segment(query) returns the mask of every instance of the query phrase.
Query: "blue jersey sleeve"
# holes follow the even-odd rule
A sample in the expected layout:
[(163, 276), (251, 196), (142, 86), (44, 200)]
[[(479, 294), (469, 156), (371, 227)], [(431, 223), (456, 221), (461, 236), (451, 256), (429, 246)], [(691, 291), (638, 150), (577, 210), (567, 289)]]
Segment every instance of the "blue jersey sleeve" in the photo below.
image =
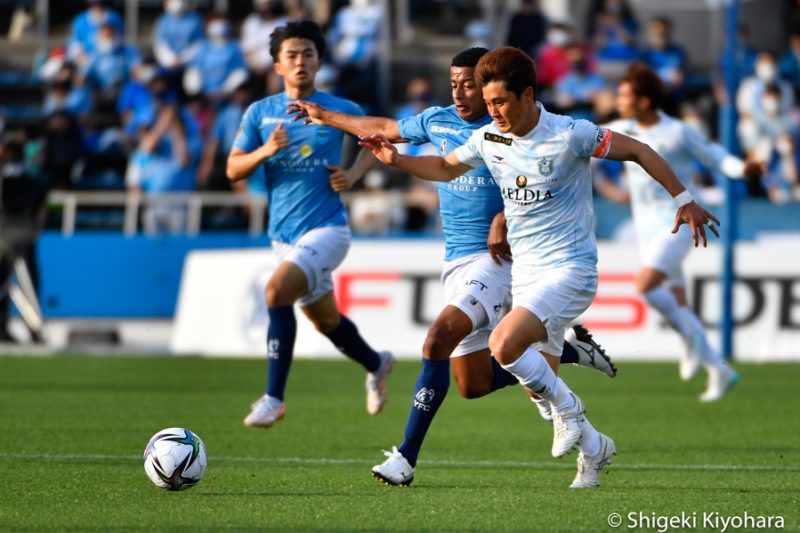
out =
[(402, 138), (407, 140), (413, 144), (418, 145), (426, 143), (431, 141), (429, 134), (428, 127), (429, 118), (435, 113), (441, 110), (441, 107), (431, 107), (418, 114), (408, 118), (398, 121), (399, 132)]
[(233, 146), (248, 153), (253, 151), (263, 144), (259, 133), (258, 114), (256, 111), (255, 104), (252, 104), (246, 111), (242, 119), (239, 130), (235, 138)]

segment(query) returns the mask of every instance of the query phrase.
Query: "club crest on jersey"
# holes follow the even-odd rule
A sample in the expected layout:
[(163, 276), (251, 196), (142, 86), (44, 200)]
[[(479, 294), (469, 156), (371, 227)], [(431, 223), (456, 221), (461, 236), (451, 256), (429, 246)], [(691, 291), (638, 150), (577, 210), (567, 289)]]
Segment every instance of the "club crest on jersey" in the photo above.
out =
[(524, 188), (527, 184), (527, 177), (523, 175), (519, 175), (516, 179), (516, 183), (517, 187), (522, 188)]
[(313, 151), (312, 147), (308, 144), (304, 144), (300, 146), (299, 151), (300, 155), (304, 157), (309, 157), (313, 152)]
[(542, 176), (546, 177), (550, 176), (553, 172), (553, 160), (548, 158), (541, 158), (538, 162), (538, 168), (539, 172)]
[(485, 132), (484, 139), (488, 141), (503, 144), (511, 147), (513, 141), (512, 139), (488, 132)]

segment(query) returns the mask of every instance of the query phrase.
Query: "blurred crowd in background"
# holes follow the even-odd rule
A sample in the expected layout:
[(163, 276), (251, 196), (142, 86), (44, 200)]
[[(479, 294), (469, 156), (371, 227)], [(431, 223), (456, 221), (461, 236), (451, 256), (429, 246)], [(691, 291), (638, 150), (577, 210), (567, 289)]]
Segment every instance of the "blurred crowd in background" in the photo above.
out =
[[(45, 87), (41, 120), (18, 128), (6, 127), (0, 145), (1, 173), (22, 173), (40, 182), (45, 190), (119, 191), (155, 196), (171, 192), (232, 190), (223, 168), (244, 111), (253, 100), (281, 91), (281, 79), (274, 74), (268, 43), (272, 29), (290, 20), (313, 19), (325, 29), (330, 47), (324, 66), (317, 76), (317, 88), (357, 101), (367, 113), (405, 118), (433, 105), (450, 105), (434, 97), (433, 81), (425, 77), (408, 78), (404, 100), (385, 104), (376, 90), (381, 39), (386, 38), (385, 13), (377, 2), (369, 0), (310, 2), (299, 0), (253, 0), (251, 13), (238, 20), (195, 6), (191, 0), (166, 0), (152, 27), (152, 38), (146, 47), (124, 41), (124, 18), (107, 0), (89, 0), (85, 10), (73, 18), (69, 37), (35, 65), (35, 73)], [(462, 46), (506, 44), (521, 48), (536, 60), (540, 82), (538, 97), (549, 110), (602, 123), (615, 117), (615, 86), (631, 62), (641, 61), (655, 68), (668, 91), (665, 109), (715, 138), (717, 108), (733, 98), (738, 112), (737, 138), (741, 157), (767, 162), (769, 170), (761, 180), (746, 183), (740, 194), (780, 203), (800, 200), (797, 172), (800, 131), (796, 101), (800, 88), (800, 8), (785, 21), (788, 41), (782, 51), (756, 49), (749, 44), (747, 21), (742, 22), (735, 66), (727, 65), (722, 54), (712, 73), (692, 73), (689, 53), (673, 37), (673, 22), (667, 17), (642, 19), (627, 0), (593, 0), (580, 33), (567, 21), (547, 19), (537, 0), (520, 0), (518, 10), (505, 18), (503, 42), (498, 43), (490, 25), (479, 19), (465, 26)], [(372, 234), (437, 229), (437, 195), (434, 187), (380, 166), (366, 175), (348, 202), (354, 231)], [(165, 203), (161, 209), (150, 209), (142, 219), (142, 228), (149, 233), (185, 231), (185, 207)], [(210, 223), (212, 229), (242, 228), (247, 215), (244, 209), (222, 211)], [(263, 177), (258, 173), (234, 192), (244, 195), (263, 195)], [(597, 178), (625, 186), (619, 165), (606, 164)], [(736, 95), (727, 95), (722, 72), (734, 67), (740, 82)], [(695, 183), (714, 192), (715, 178), (698, 165)], [(9, 32), (9, 39), (25, 25), (14, 15)], [(424, 154), (430, 147), (405, 146), (406, 150)]]

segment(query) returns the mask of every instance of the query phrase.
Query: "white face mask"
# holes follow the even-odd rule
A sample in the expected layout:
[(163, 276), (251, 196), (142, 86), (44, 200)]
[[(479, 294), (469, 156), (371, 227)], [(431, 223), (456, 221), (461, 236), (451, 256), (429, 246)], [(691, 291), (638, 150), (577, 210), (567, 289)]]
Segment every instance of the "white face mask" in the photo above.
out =
[(762, 108), (765, 114), (769, 116), (777, 116), (779, 109), (779, 103), (777, 99), (773, 97), (766, 97), (762, 99)]
[(116, 39), (99, 38), (97, 42), (97, 47), (98, 51), (102, 53), (106, 53), (110, 52), (114, 49), (116, 44)]
[(563, 30), (555, 29), (551, 30), (547, 33), (547, 42), (552, 45), (562, 47), (568, 44), (570, 40), (570, 34)]
[(210, 39), (216, 41), (224, 41), (228, 35), (228, 26), (227, 22), (223, 21), (214, 21), (209, 24), (207, 30), (207, 34)]
[(757, 64), (755, 68), (755, 72), (757, 77), (765, 83), (769, 83), (775, 80), (777, 72), (775, 65), (769, 62), (764, 62), (762, 61)]
[(369, 7), (370, 3), (371, 3), (370, 0), (351, 0), (350, 5), (354, 8), (358, 10), (363, 9)]
[(181, 0), (171, 0), (165, 3), (165, 11), (171, 14), (179, 14), (183, 12), (186, 7), (186, 3)]

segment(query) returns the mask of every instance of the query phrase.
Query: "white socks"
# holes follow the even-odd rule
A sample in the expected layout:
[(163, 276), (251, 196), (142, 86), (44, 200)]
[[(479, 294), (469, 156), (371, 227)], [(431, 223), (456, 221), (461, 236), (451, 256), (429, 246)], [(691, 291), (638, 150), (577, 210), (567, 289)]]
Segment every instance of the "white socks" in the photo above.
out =
[(552, 404), (554, 409), (559, 410), (567, 408), (573, 404), (573, 400), (567, 387), (556, 375), (552, 370), (542, 354), (534, 348), (529, 347), (518, 359), (510, 364), (501, 366), (516, 377), (522, 385), (534, 392), (539, 396), (547, 400)]
[(680, 306), (672, 292), (666, 287), (662, 285), (643, 294), (648, 304), (662, 314), (667, 321), (683, 338), (692, 351), (708, 365), (717, 366), (724, 364), (721, 356), (709, 343), (703, 325), (692, 309), (687, 306)]

